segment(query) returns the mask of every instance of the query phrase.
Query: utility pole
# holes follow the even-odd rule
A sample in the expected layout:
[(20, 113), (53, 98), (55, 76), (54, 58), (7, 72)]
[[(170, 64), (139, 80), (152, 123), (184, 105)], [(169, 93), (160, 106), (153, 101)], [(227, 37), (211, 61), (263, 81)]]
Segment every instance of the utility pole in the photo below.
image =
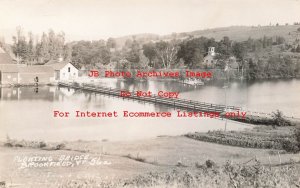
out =
[[(229, 67), (228, 64), (226, 64), (225, 69), (224, 68), (226, 79), (225, 77), (225, 82), (223, 88), (225, 92), (225, 108), (224, 112), (225, 110), (225, 114), (226, 116), (227, 108), (227, 91), (226, 91), (228, 87), (229, 83), (227, 82), (229, 82), (228, 75), (228, 71)], [(227, 127), (227, 118), (225, 118), (225, 130), (223, 131), (226, 131)]]

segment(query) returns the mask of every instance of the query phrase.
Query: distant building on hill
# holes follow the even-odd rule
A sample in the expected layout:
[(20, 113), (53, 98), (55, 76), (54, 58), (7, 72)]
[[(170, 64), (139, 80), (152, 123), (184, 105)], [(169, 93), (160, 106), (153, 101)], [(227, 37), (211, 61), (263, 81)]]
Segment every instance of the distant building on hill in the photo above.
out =
[(204, 58), (203, 61), (203, 65), (208, 68), (215, 68), (217, 63), (221, 63), (225, 64), (224, 66), (228, 67), (226, 68), (237, 69), (239, 65), (235, 56), (230, 56), (229, 58), (225, 59), (222, 60), (218, 62), (218, 60), (216, 58), (217, 53), (215, 51), (215, 47), (209, 47), (208, 50), (207, 54)]
[(217, 61), (215, 59), (216, 54), (215, 51), (215, 47), (209, 47), (208, 50), (207, 54), (203, 59), (203, 65), (210, 68), (214, 67)]

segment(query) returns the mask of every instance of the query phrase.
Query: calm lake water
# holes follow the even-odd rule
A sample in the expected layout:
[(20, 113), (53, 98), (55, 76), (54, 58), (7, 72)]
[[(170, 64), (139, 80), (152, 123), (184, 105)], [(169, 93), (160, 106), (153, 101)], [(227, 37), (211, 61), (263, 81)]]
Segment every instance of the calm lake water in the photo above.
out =
[[(72, 89), (56, 87), (43, 86), (38, 88), (31, 87), (13, 88), (0, 88), (0, 140), (5, 139), (7, 135), (12, 138), (22, 139), (54, 141), (63, 140), (100, 140), (104, 139), (113, 140), (125, 140), (149, 138), (161, 135), (180, 135), (188, 132), (224, 129), (225, 124), (225, 120), (206, 118), (180, 118), (176, 117), (176, 110), (164, 106), (117, 98)], [(251, 82), (232, 82), (227, 89), (223, 89), (223, 83), (214, 83), (210, 85), (198, 87), (189, 86), (174, 82), (165, 82), (153, 81), (133, 83), (130, 84), (125, 82), (111, 79), (97, 84), (117, 88), (133, 90), (151, 91), (155, 94), (159, 91), (176, 91), (180, 92), (179, 97), (182, 98), (221, 104), (240, 106), (247, 110), (271, 113), (270, 112), (280, 109), (287, 115), (296, 117), (300, 117), (300, 100), (299, 96), (300, 90), (300, 80), (263, 81), (250, 83)], [(172, 112), (174, 117), (170, 118), (126, 118), (122, 117), (123, 110), (132, 111), (165, 111)], [(75, 118), (75, 110), (86, 111), (99, 111), (103, 112), (114, 111), (118, 111), (119, 117), (115, 118)], [(250, 126), (228, 120), (227, 129), (232, 130), (236, 130), (245, 128)], [(54, 110), (69, 112), (72, 114), (67, 118), (56, 118), (52, 115)]]

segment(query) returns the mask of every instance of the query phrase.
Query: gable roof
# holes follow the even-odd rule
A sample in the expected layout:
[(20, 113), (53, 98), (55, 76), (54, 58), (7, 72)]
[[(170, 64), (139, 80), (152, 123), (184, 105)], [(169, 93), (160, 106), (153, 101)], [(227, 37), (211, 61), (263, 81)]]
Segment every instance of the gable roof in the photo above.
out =
[(61, 70), (63, 68), (69, 63), (77, 69), (74, 65), (67, 61), (62, 61), (60, 62), (56, 60), (51, 60), (49, 61), (44, 65), (49, 66), (50, 66), (55, 70)]
[(18, 71), (18, 65), (16, 64), (0, 64), (0, 72), (11, 73), (17, 73)]
[(54, 70), (51, 66), (39, 65), (32, 65), (34, 66), (19, 67), (19, 72), (22, 73), (53, 73), (54, 71)]
[(48, 65), (50, 66), (55, 70), (60, 70), (66, 66), (69, 62), (61, 62), (57, 63)]

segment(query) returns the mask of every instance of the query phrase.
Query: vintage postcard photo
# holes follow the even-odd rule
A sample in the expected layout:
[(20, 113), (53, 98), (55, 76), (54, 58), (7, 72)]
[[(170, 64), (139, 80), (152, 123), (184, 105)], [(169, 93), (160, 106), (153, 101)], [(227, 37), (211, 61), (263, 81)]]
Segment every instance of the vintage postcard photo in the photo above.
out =
[(295, 0), (71, 0), (67, 1), (51, 0), (0, 0), (0, 188), (189, 188), (300, 187), (300, 0)]

